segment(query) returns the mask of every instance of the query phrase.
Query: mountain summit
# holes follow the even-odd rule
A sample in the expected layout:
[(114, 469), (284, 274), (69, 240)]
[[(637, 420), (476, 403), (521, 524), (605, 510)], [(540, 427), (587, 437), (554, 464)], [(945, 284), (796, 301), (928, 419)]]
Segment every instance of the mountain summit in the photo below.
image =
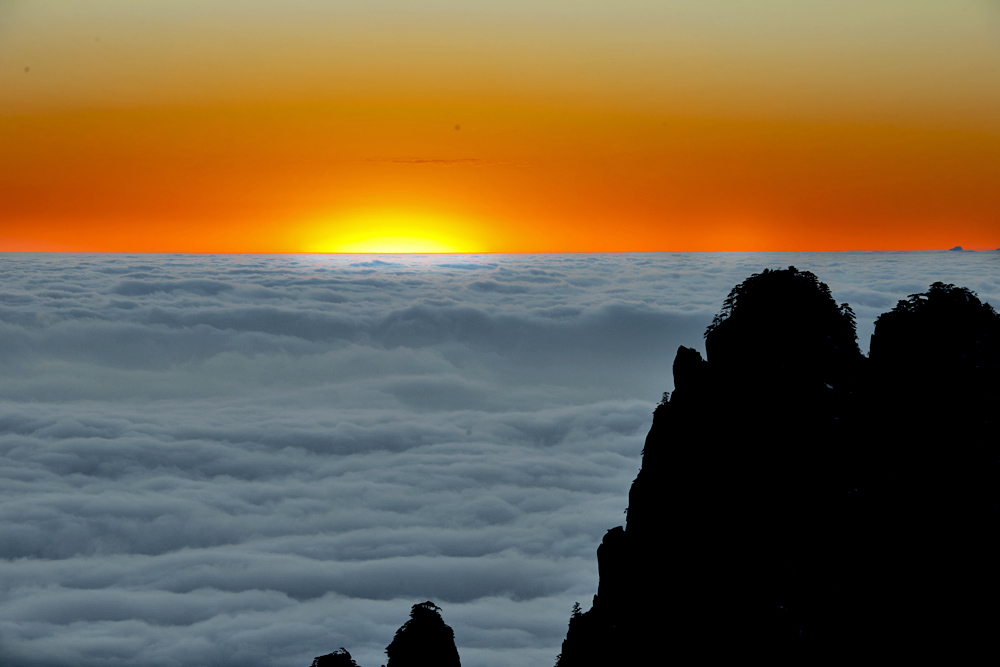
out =
[(674, 363), (675, 392), (656, 409), (643, 452), (642, 467), (630, 490), (626, 526), (609, 530), (598, 550), (600, 584), (590, 611), (575, 609), (557, 667), (657, 663), (668, 658), (699, 662), (758, 659), (780, 664), (840, 663), (858, 659), (958, 659), (997, 654), (995, 615), (988, 611), (997, 599), (996, 546), (998, 486), (996, 429), (1000, 380), (1000, 317), (969, 290), (935, 282), (927, 293), (914, 294), (878, 319), (868, 359), (859, 352), (851, 307), (834, 302), (828, 287), (810, 273), (791, 268), (755, 274), (733, 289), (706, 333), (707, 361), (696, 350), (680, 347)]

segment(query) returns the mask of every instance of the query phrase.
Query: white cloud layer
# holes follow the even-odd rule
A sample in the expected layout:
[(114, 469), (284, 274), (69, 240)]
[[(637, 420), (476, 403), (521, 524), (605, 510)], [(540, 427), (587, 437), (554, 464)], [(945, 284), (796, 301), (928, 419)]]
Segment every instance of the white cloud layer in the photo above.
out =
[(857, 312), (862, 350), (878, 314), (937, 280), (967, 286), (1000, 305), (1000, 253), (914, 253), (370, 256), (1, 255), (0, 260), (0, 664), (26, 667), (207, 666), (307, 667), (313, 658), (345, 645), (363, 667), (383, 665), (385, 648), (415, 602), (434, 600), (454, 630), (464, 666), (552, 666), (574, 601), (587, 605), (597, 586), (596, 548), (605, 530), (621, 523), (654, 403), (671, 387), (670, 366), (678, 344), (702, 348), (702, 332), (733, 285), (765, 267), (810, 269)]

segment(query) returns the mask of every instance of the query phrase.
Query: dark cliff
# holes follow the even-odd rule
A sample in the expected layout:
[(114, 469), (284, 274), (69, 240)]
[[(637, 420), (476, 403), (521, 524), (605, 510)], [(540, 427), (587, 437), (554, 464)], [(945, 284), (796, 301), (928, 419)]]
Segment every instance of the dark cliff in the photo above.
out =
[(573, 615), (558, 667), (651, 663), (669, 658), (698, 661), (754, 658), (789, 664), (962, 655), (996, 651), (992, 606), (996, 597), (997, 441), (1000, 317), (967, 290), (937, 283), (879, 318), (868, 359), (858, 351), (851, 308), (834, 302), (827, 287), (812, 274), (791, 269), (758, 273), (733, 289), (706, 335), (707, 362), (694, 350), (681, 347), (674, 363), (675, 392), (656, 409), (643, 453), (642, 467), (630, 491), (626, 526), (609, 530), (598, 550), (600, 584), (591, 610)]
[[(997, 563), (1000, 439), (996, 430), (1000, 409), (1000, 316), (968, 289), (935, 282), (926, 293), (914, 294), (878, 319), (871, 343), (872, 380), (865, 388), (866, 425), (871, 431), (871, 455), (861, 469), (868, 513), (864, 522), (869, 553), (867, 580), (872, 609), (867, 620), (900, 643), (906, 656), (972, 663), (999, 653), (996, 609), (998, 589)], [(876, 603), (892, 612), (878, 616)]]

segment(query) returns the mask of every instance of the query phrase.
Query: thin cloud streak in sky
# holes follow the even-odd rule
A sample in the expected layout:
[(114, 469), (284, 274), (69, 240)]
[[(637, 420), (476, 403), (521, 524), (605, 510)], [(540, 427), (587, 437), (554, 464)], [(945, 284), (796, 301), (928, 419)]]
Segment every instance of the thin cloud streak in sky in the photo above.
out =
[(5, 255), (0, 270), (0, 663), (23, 665), (250, 665), (295, 667), (343, 645), (366, 667), (384, 663), (383, 650), (415, 602), (430, 599), (442, 605), (466, 665), (552, 665), (574, 600), (586, 603), (597, 589), (595, 548), (606, 529), (620, 524), (652, 409), (662, 392), (673, 388), (669, 368), (678, 344), (702, 348), (702, 332), (732, 286), (753, 272), (792, 265), (814, 272), (857, 311), (862, 349), (866, 349), (875, 316), (936, 280), (966, 285), (994, 304), (1000, 303), (1000, 253), (928, 253), (361, 256)]

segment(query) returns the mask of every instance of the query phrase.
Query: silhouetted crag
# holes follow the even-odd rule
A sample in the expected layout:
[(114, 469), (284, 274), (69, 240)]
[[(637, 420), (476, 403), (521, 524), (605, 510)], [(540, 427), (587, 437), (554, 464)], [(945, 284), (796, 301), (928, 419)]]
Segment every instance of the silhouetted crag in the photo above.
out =
[(356, 662), (352, 659), (351, 654), (342, 647), (340, 649), (329, 654), (316, 657), (310, 667), (359, 667)]
[[(935, 282), (926, 293), (912, 295), (878, 319), (871, 343), (872, 381), (866, 388), (867, 423), (873, 434), (870, 456), (863, 469), (868, 511), (866, 541), (871, 552), (869, 581), (872, 604), (868, 625), (877, 625), (922, 658), (937, 652), (939, 660), (971, 664), (984, 655), (997, 657), (997, 601), (998, 457), (997, 417), (1000, 413), (1000, 316), (968, 289)], [(874, 606), (886, 598), (894, 613), (878, 618)]]
[[(392, 641), (385, 651), (388, 656), (388, 663), (382, 667), (460, 667), (460, 660), (455, 643), (453, 630), (444, 622), (440, 614), (441, 608), (428, 601), (412, 606), (409, 620), (398, 629)], [(359, 667), (347, 650), (342, 648), (332, 653), (315, 658), (311, 667)]]
[(428, 601), (423, 603), (413, 605), (409, 620), (397, 631), (393, 640), (386, 649), (389, 660), (386, 667), (424, 667), (431, 665), (438, 667), (460, 667), (460, 658), (455, 644), (453, 631), (443, 620), (440, 615), (440, 608)]
[(706, 333), (707, 362), (695, 350), (680, 347), (674, 365), (675, 392), (655, 410), (640, 471), (630, 490), (626, 527), (609, 530), (598, 550), (600, 584), (590, 611), (574, 610), (558, 667), (761, 659), (774, 664), (843, 663), (860, 660), (930, 659), (969, 662), (974, 655), (996, 656), (997, 433), (1000, 317), (966, 289), (937, 283), (878, 318), (868, 359), (857, 349), (853, 311), (833, 300), (827, 287), (812, 274), (792, 268), (755, 274), (734, 288)]

